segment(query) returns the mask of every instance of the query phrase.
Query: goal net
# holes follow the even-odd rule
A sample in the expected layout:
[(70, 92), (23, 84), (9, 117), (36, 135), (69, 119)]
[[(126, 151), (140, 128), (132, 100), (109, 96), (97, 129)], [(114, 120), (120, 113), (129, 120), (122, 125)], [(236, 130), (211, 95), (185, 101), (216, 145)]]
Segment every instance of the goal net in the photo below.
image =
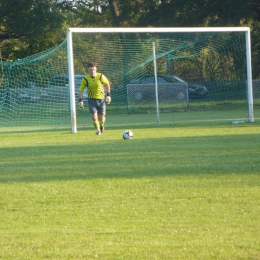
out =
[[(72, 28), (68, 29), (67, 38), (63, 43), (52, 49), (15, 62), (1, 63), (1, 84), (0, 93), (1, 131), (14, 131), (18, 129), (22, 131), (71, 128), (73, 132), (93, 126), (87, 109), (81, 110), (78, 106), (77, 101), (78, 90), (81, 79), (86, 73), (87, 63), (91, 61), (97, 63), (98, 70), (109, 78), (111, 85), (112, 103), (107, 106), (107, 126), (113, 128), (128, 128), (158, 125), (191, 124), (230, 123), (234, 120), (254, 121), (250, 51), (250, 35), (249, 28), (181, 28), (177, 29), (171, 28)], [(87, 102), (86, 92), (83, 99)]]

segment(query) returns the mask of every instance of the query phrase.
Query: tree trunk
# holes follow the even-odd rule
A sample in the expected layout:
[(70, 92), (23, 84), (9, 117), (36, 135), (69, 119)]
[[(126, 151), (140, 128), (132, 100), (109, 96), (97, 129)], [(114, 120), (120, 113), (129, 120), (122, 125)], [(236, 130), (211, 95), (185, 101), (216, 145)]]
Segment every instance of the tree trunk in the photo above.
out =
[(120, 23), (119, 18), (119, 11), (117, 5), (117, 1), (115, 0), (108, 0), (112, 16), (112, 22), (113, 26), (114, 26), (118, 27)]

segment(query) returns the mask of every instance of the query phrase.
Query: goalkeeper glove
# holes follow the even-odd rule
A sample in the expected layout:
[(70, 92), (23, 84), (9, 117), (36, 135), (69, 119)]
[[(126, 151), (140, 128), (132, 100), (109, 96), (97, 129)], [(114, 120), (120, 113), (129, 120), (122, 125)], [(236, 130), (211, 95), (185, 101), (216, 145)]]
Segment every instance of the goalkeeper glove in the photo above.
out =
[(84, 109), (84, 104), (82, 99), (79, 99), (79, 105), (81, 109)]
[(109, 104), (111, 103), (111, 100), (110, 93), (107, 93), (106, 99), (106, 103)]

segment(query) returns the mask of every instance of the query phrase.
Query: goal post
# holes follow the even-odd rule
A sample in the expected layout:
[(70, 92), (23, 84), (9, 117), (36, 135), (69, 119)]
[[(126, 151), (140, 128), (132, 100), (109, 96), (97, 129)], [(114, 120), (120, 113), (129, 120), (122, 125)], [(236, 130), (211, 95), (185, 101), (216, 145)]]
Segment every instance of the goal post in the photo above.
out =
[[(113, 74), (111, 78), (121, 77), (121, 82), (115, 82), (119, 85), (129, 83), (129, 78), (144, 76), (148, 71), (152, 71), (151, 66), (153, 63), (153, 43), (160, 45), (154, 55), (158, 58), (162, 58), (160, 65), (154, 72), (154, 76), (163, 72), (173, 71), (184, 76), (189, 74), (189, 70), (188, 66), (191, 65), (190, 71), (195, 67), (203, 77), (211, 80), (210, 89), (212, 94), (217, 80), (226, 78), (228, 80), (222, 85), (228, 86), (229, 90), (217, 86), (221, 93), (212, 98), (212, 102), (208, 109), (212, 109), (212, 104), (216, 105), (216, 101), (219, 96), (223, 96), (230, 90), (236, 91), (236, 87), (242, 89), (241, 85), (244, 80), (246, 82), (248, 121), (254, 123), (253, 106), (252, 77), (251, 58), (250, 27), (210, 27), (176, 28), (170, 27), (168, 28), (67, 28), (67, 41), (68, 63), (70, 95), (71, 128), (73, 133), (77, 133), (77, 127), (75, 99), (75, 85), (74, 81), (75, 67), (83, 67), (87, 59), (95, 61), (102, 64), (101, 68), (104, 72)], [(231, 56), (229, 49), (223, 44), (232, 44), (232, 37), (237, 41), (241, 41), (232, 36), (226, 36), (226, 33), (241, 33), (245, 35), (240, 40), (245, 42), (245, 47), (233, 47)], [(84, 40), (79, 38), (77, 44), (79, 47), (74, 47), (74, 37), (84, 33), (86, 41), (85, 43), (79, 42)], [(219, 71), (213, 71), (207, 68), (203, 70), (202, 66), (206, 64), (215, 65), (219, 67)], [(76, 48), (79, 50), (86, 60), (81, 62), (79, 56), (75, 57)], [(223, 77), (226, 69), (231, 64), (233, 69), (230, 69), (230, 75)], [(243, 59), (239, 65), (235, 57), (237, 52)], [(189, 88), (189, 96), (192, 96), (194, 90), (191, 85)], [(139, 110), (138, 98), (133, 103)], [(120, 73), (115, 72), (111, 67), (119, 68)], [(156, 112), (158, 121), (159, 104), (157, 104)], [(120, 39), (118, 41), (113, 41), (113, 35)], [(183, 60), (194, 58), (192, 62), (187, 61), (183, 62)], [(119, 86), (117, 92), (125, 92)], [(129, 36), (133, 34), (133, 38), (128, 42)], [(192, 80), (198, 80), (194, 73)], [(220, 35), (218, 39), (213, 36), (217, 34)], [(166, 99), (159, 100), (164, 104)], [(210, 101), (205, 99), (204, 106), (208, 102)], [(197, 38), (191, 39), (191, 34)], [(144, 83), (140, 88), (145, 89)], [(236, 76), (236, 83), (232, 82)], [(149, 92), (145, 99), (149, 99)], [(207, 57), (202, 62), (202, 57)], [(148, 114), (148, 108), (145, 108)], [(148, 42), (151, 46), (146, 45)], [(214, 41), (218, 41), (215, 45)], [(123, 56), (127, 53), (127, 57)], [(184, 37), (183, 39), (177, 37)], [(165, 70), (163, 66), (167, 67)], [(103, 39), (104, 36), (108, 37)]]
[(72, 133), (77, 133), (76, 111), (76, 107), (75, 91), (74, 69), (73, 54), (73, 42), (71, 29), (70, 31), (68, 28), (67, 33), (67, 43), (68, 63), (69, 80), (70, 98), (70, 107), (71, 125), (71, 129)]
[(249, 28), (245, 28), (248, 29), (245, 31), (246, 43), (246, 55), (247, 73), (247, 87), (248, 97), (247, 95), (248, 101), (248, 108), (249, 122), (253, 123), (254, 122), (253, 105), (253, 91), (252, 76), (251, 57), (251, 43), (250, 30)]
[(156, 53), (155, 44), (153, 41), (153, 56), (154, 66), (154, 70), (155, 86), (155, 93), (156, 107), (157, 123), (159, 126), (160, 124), (159, 107), (158, 94), (158, 87), (157, 72), (156, 57)]

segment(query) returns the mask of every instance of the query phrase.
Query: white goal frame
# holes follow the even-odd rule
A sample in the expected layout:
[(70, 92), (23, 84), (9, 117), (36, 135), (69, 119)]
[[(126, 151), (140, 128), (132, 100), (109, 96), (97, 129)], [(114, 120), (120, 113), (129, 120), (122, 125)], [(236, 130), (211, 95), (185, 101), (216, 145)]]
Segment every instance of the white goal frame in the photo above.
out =
[(71, 125), (72, 133), (77, 133), (76, 112), (75, 96), (74, 73), (73, 50), (73, 39), (72, 34), (75, 33), (139, 33), (165, 33), (184, 32), (188, 33), (201, 32), (245, 32), (246, 50), (247, 78), (247, 90), (248, 112), (248, 118), (249, 122), (254, 123), (253, 106), (252, 76), (251, 57), (251, 46), (250, 27), (207, 27), (179, 28), (169, 27), (167, 28), (67, 28), (67, 44), (68, 62), (69, 76), (70, 98), (70, 103)]

